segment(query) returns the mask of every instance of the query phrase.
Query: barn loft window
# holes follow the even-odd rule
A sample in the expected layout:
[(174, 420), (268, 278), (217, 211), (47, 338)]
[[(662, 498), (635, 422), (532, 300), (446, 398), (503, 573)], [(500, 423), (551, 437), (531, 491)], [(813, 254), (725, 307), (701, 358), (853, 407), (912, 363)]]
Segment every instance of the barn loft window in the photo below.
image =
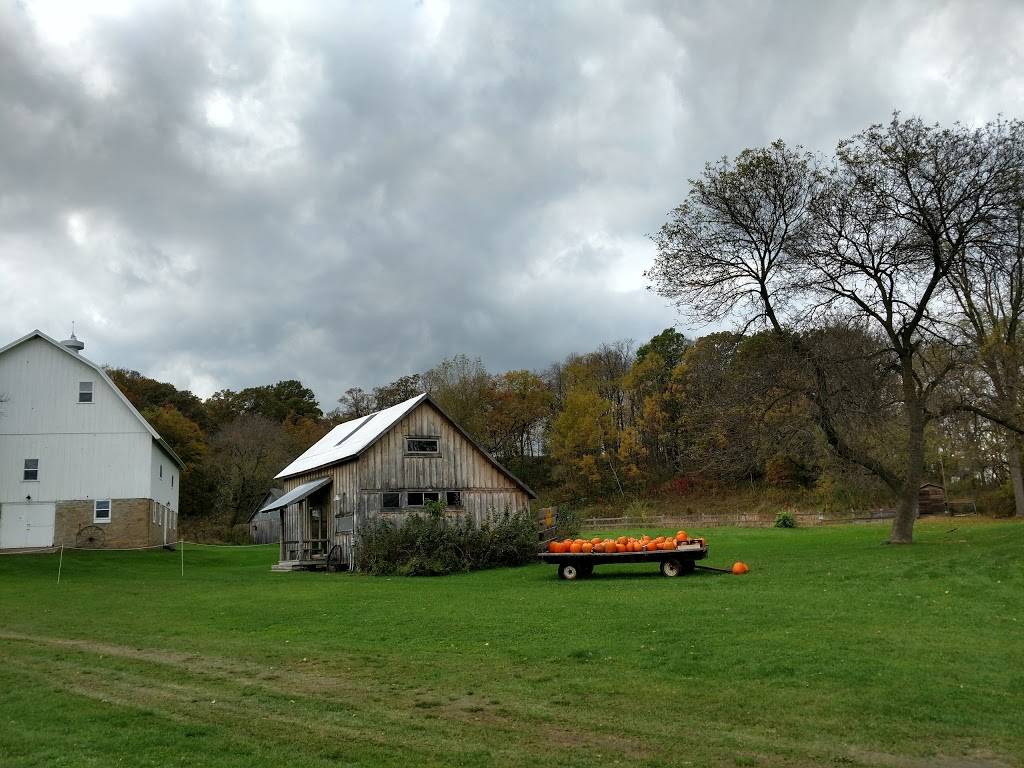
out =
[(398, 509), (400, 506), (400, 493), (396, 492), (386, 492), (382, 494), (382, 509)]
[(79, 381), (78, 403), (93, 403), (93, 381)]
[(462, 507), (462, 503), (461, 492), (456, 490), (454, 491), (450, 490), (446, 492), (446, 505), (449, 507), (454, 507), (458, 508)]
[(111, 500), (96, 500), (94, 503), (94, 523), (105, 523), (110, 521), (111, 517)]
[(417, 437), (406, 437), (406, 455), (439, 455), (439, 438)]
[(39, 461), (38, 459), (24, 459), (24, 465), (23, 480), (28, 481), (38, 481)]
[(421, 507), (430, 502), (436, 502), (440, 500), (441, 496), (440, 492), (436, 491), (406, 491), (406, 507)]

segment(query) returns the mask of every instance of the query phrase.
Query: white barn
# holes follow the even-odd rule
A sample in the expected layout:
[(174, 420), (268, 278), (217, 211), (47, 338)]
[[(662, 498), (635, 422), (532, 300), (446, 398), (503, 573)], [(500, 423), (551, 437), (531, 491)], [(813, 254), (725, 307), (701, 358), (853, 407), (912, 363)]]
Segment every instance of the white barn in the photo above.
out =
[(79, 353), (85, 346), (74, 337), (61, 343), (36, 330), (0, 349), (0, 549), (74, 546), (115, 548), (173, 544), (177, 538), (177, 515), (183, 463), (101, 369)]

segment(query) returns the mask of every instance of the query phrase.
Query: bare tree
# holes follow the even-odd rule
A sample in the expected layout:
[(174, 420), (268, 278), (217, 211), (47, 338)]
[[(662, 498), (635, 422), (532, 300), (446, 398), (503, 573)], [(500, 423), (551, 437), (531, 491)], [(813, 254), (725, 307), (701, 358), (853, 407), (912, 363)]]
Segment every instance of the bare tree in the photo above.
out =
[(217, 503), (229, 526), (241, 523), (272, 486), (274, 475), (295, 456), (283, 426), (263, 416), (244, 413), (222, 428), (210, 441), (210, 459), (216, 475)]
[(1004, 426), (1007, 462), (1013, 489), (1016, 516), (1024, 516), (1024, 473), (1022, 469), (1022, 427), (1024, 423), (1024, 406), (1022, 388), (1024, 357), (1024, 333), (1021, 326), (1024, 321), (1024, 189), (1018, 189), (1017, 199), (1011, 200), (1003, 216), (996, 220), (985, 235), (951, 273), (951, 281), (960, 311), (961, 327), (969, 340), (984, 379), (970, 390), (972, 404), (966, 407)]
[(368, 415), (376, 410), (375, 400), (373, 394), (364, 390), (360, 387), (350, 387), (337, 400), (340, 405), (338, 409), (338, 417), (342, 420), (349, 420)]
[[(781, 142), (708, 167), (656, 237), (658, 257), (648, 276), (656, 290), (705, 321), (737, 316), (745, 325), (762, 324), (788, 339), (813, 373), (806, 395), (815, 407), (817, 423), (835, 453), (879, 476), (900, 499), (890, 538), (893, 543), (910, 543), (917, 512), (917, 494), (923, 474), (924, 435), (938, 388), (957, 364), (937, 314), (947, 308), (948, 277), (969, 246), (994, 219), (1007, 198), (1018, 159), (1010, 141), (1016, 125), (995, 122), (978, 129), (934, 127), (895, 116), (887, 126), (876, 125), (839, 145), (835, 164), (825, 172), (801, 149), (790, 150)], [(890, 442), (875, 447), (858, 438), (856, 423), (845, 429), (837, 398), (836, 371), (796, 329), (826, 328), (838, 324), (852, 325), (881, 345), (866, 354), (896, 378), (901, 450), (893, 455)]]

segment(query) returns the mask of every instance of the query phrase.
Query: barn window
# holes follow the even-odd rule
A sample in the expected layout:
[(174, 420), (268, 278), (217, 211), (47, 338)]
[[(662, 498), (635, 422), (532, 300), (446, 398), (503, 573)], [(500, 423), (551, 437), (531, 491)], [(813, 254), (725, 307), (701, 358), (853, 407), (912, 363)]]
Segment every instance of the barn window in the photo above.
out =
[(382, 509), (398, 509), (400, 506), (400, 493), (396, 492), (386, 492), (382, 494)]
[(458, 508), (462, 507), (461, 491), (455, 490), (450, 490), (446, 492), (446, 505), (449, 507), (454, 507)]
[(93, 403), (93, 381), (79, 381), (78, 403)]
[(96, 500), (94, 503), (94, 523), (105, 523), (110, 521), (111, 517), (111, 500)]
[(424, 496), (423, 492), (413, 492), (411, 491), (406, 493), (406, 505), (410, 507), (421, 507), (424, 503)]
[(24, 467), (23, 480), (28, 481), (38, 481), (39, 463), (39, 459), (24, 459)]
[(439, 438), (414, 437), (406, 437), (406, 453), (412, 455), (435, 455), (439, 453)]
[(424, 504), (430, 502), (437, 502), (440, 500), (440, 496), (439, 492), (424, 492), (423, 495)]

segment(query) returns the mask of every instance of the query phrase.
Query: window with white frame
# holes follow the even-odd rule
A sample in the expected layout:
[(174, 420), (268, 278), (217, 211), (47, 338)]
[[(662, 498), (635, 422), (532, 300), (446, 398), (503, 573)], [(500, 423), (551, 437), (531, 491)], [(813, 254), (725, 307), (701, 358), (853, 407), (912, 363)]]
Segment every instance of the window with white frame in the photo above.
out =
[(111, 501), (109, 500), (96, 500), (94, 503), (94, 523), (106, 523), (110, 521), (111, 517)]
[(94, 382), (90, 381), (79, 381), (78, 402), (81, 403), (93, 403), (93, 388)]
[(39, 459), (24, 459), (23, 476), (23, 481), (38, 481), (39, 477)]

